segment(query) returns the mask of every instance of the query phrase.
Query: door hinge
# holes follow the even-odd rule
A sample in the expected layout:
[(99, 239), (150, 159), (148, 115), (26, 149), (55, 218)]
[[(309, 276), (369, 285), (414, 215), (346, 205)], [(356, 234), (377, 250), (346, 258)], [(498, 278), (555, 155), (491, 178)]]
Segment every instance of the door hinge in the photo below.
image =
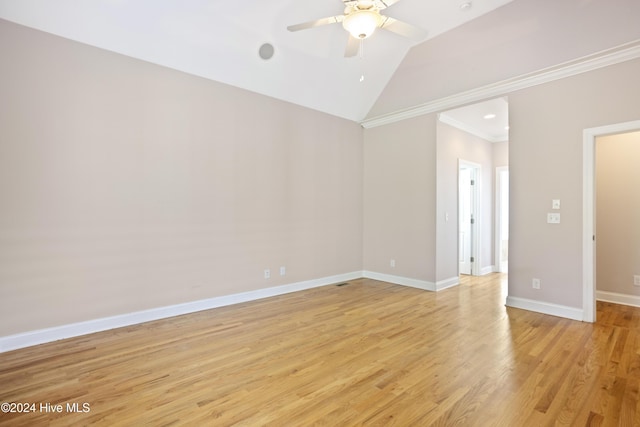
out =
[(474, 257), (471, 257), (470, 260), (471, 264), (472, 263), (475, 261)]
[(472, 179), (470, 182), (470, 185), (474, 185), (475, 184), (475, 180)]
[(475, 222), (474, 218), (471, 218), (470, 223), (472, 224), (476, 223)]

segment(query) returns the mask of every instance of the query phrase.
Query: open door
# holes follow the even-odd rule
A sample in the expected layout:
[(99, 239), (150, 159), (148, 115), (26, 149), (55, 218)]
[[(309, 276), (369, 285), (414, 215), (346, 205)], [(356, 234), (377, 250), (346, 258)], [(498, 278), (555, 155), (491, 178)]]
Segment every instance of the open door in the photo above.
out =
[(459, 164), (458, 185), (458, 228), (459, 240), (458, 244), (459, 260), (459, 274), (473, 275), (478, 273), (475, 266), (475, 262), (477, 255), (476, 243), (477, 239), (477, 193), (478, 183), (477, 181), (479, 165), (467, 162), (461, 160)]

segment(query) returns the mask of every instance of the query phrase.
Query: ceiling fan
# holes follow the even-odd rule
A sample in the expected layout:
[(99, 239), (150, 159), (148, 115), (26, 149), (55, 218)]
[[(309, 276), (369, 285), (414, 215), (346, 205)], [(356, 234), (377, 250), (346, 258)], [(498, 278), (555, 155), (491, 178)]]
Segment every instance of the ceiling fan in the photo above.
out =
[(343, 14), (289, 26), (286, 28), (290, 31), (297, 31), (337, 23), (342, 23), (344, 28), (350, 33), (345, 52), (345, 57), (352, 57), (357, 55), (362, 41), (372, 35), (376, 28), (381, 28), (416, 41), (424, 39), (428, 35), (426, 31), (409, 24), (381, 14), (381, 11), (401, 0), (342, 0), (345, 6)]

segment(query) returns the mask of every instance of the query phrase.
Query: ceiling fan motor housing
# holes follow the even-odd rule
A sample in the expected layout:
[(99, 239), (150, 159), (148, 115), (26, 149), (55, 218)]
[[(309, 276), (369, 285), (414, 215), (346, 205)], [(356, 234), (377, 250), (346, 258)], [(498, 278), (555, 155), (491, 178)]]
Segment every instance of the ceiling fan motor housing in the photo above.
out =
[(365, 9), (361, 9), (356, 5), (348, 14), (346, 13), (343, 22), (343, 27), (354, 37), (361, 39), (369, 37), (382, 22), (382, 17), (377, 9), (373, 8)]

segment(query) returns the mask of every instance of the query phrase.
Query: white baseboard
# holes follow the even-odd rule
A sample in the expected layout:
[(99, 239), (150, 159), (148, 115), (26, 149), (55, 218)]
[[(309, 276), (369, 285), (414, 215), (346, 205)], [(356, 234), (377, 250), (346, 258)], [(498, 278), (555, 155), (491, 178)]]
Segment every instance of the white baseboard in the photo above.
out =
[(274, 296), (361, 278), (362, 271), (348, 273), (268, 288), (190, 302), (97, 319), (6, 336), (0, 338), (0, 353), (44, 343), (141, 323), (195, 312)]
[(362, 271), (362, 276), (366, 278), (383, 281), (400, 285), (431, 291), (436, 291), (436, 284), (432, 282), (424, 281), (416, 279), (408, 278), (404, 277), (369, 271)]
[(493, 265), (489, 266), (488, 266), (481, 268), (480, 275), (485, 275), (490, 274), (494, 272), (496, 272), (496, 267)]
[(439, 291), (459, 284), (459, 277), (457, 276), (436, 282), (425, 281), (406, 277), (368, 271), (363, 271), (362, 273), (363, 277), (387, 282), (429, 291)]
[(509, 307), (517, 308), (550, 315), (576, 320), (583, 321), (584, 318), (582, 309), (550, 303), (523, 298), (508, 296), (506, 300), (506, 305)]
[(455, 276), (448, 279), (443, 280), (435, 282), (435, 290), (438, 291), (446, 289), (454, 286), (459, 285), (459, 276)]
[(634, 295), (624, 294), (606, 291), (600, 291), (596, 290), (596, 300), (607, 302), (625, 305), (637, 307), (640, 307), (640, 296)]

